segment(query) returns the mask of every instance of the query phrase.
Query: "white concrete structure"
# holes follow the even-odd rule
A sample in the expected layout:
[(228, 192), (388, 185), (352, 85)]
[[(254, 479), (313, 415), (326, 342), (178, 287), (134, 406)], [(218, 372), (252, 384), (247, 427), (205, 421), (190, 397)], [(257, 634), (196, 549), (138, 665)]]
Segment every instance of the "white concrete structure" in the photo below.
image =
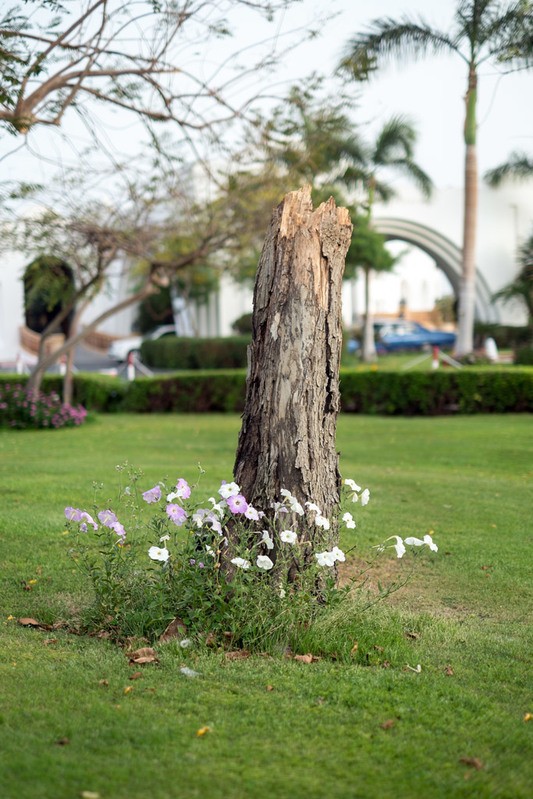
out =
[[(462, 232), (462, 190), (449, 188), (437, 191), (430, 201), (424, 201), (414, 190), (406, 188), (399, 198), (386, 205), (376, 205), (374, 217), (376, 226), (391, 242), (396, 251), (410, 249), (390, 275), (379, 276), (374, 280), (372, 311), (377, 314), (397, 312), (401, 298), (410, 310), (431, 310), (437, 297), (457, 292), (459, 275)], [(526, 316), (522, 308), (490, 303), (492, 294), (511, 281), (517, 270), (516, 254), (518, 246), (533, 230), (533, 180), (522, 184), (510, 183), (497, 190), (480, 186), (477, 269), (476, 315), (481, 321), (497, 321), (508, 324), (523, 324)], [(19, 328), (24, 322), (22, 274), (29, 259), (19, 253), (3, 254), (0, 264), (0, 362), (14, 362), (20, 353)], [(207, 305), (192, 310), (193, 327), (200, 336), (230, 335), (232, 323), (240, 316), (252, 309), (252, 290), (223, 277), (219, 291), (211, 297)], [(89, 322), (127, 292), (127, 281), (118, 269), (106, 289), (86, 311), (85, 318)], [(363, 310), (361, 280), (354, 284), (346, 284), (344, 294), (344, 321), (349, 326)], [(109, 319), (102, 328), (105, 332), (124, 335), (130, 332), (135, 309), (131, 309)]]

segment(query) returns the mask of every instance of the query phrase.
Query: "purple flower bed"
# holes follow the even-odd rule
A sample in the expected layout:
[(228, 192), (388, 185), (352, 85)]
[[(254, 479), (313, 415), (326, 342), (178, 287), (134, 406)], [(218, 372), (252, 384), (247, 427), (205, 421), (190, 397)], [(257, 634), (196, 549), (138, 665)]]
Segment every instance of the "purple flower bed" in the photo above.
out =
[(17, 383), (13, 384), (8, 383), (0, 385), (0, 427), (5, 427), (19, 429), (31, 428), (56, 429), (67, 426), (79, 426), (85, 419), (88, 411), (82, 406), (74, 406), (62, 403), (59, 396), (55, 393), (46, 394), (42, 392), (28, 392), (24, 385)]

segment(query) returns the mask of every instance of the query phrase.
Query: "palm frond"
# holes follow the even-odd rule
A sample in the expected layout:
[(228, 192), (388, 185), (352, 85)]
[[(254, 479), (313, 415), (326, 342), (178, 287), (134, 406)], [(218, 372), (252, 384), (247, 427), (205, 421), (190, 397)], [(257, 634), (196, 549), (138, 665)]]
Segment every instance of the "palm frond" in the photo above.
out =
[(359, 80), (367, 78), (380, 61), (400, 57), (416, 59), (427, 54), (434, 54), (446, 51), (454, 51), (460, 53), (457, 43), (446, 34), (431, 27), (422, 20), (416, 21), (405, 17), (399, 21), (389, 18), (378, 19), (373, 22), (367, 31), (354, 37), (349, 41), (339, 67), (341, 71), (346, 71)]
[(487, 184), (492, 187), (497, 187), (506, 179), (514, 179), (523, 180), (533, 177), (533, 158), (524, 153), (514, 151), (509, 157), (507, 161), (492, 169), (487, 171), (484, 175), (484, 179)]
[(402, 116), (395, 116), (386, 122), (381, 129), (376, 140), (372, 157), (374, 163), (379, 164), (386, 165), (401, 158), (409, 158), (413, 156), (414, 146), (416, 139), (416, 132), (415, 128), (409, 120)]

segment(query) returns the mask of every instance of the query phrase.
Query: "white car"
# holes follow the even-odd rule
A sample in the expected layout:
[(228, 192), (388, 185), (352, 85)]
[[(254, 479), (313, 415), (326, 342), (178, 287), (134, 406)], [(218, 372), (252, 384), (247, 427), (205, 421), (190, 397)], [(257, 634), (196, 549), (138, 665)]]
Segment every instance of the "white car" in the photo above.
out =
[(144, 340), (154, 340), (166, 336), (176, 336), (174, 325), (164, 325), (156, 328), (150, 333), (144, 337), (137, 335), (118, 339), (112, 342), (108, 349), (108, 357), (116, 361), (122, 362), (126, 362), (130, 353), (139, 358), (141, 345)]

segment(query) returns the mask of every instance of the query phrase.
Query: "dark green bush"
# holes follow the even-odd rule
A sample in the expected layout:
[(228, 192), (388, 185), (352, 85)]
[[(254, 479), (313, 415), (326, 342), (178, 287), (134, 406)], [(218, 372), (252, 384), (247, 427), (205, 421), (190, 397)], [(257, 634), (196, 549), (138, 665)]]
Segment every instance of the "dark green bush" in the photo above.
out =
[(196, 371), (169, 377), (139, 378), (128, 385), (128, 391), (122, 406), (123, 410), (132, 412), (240, 412), (244, 409), (245, 386), (245, 370), (228, 371), (216, 370), (208, 372)]
[(516, 350), (514, 358), (514, 363), (517, 365), (533, 365), (533, 346), (523, 346), (525, 347), (520, 347)]
[(482, 348), (487, 337), (493, 337), (499, 349), (513, 349), (528, 343), (531, 344), (531, 329), (527, 326), (515, 326), (476, 322), (474, 329), (475, 346), (478, 350)]
[[(458, 413), (476, 413), (533, 412), (533, 368), (526, 366), (500, 368), (464, 368), (460, 370), (440, 369), (433, 372), (393, 372), (356, 369), (341, 369), (341, 403), (343, 412), (389, 415), (436, 415)], [(120, 379), (100, 375), (76, 374), (74, 381), (74, 400), (90, 410), (148, 413), (165, 412), (241, 412), (244, 406), (246, 370), (185, 371), (178, 375), (140, 378), (128, 383)], [(60, 392), (62, 379), (58, 376), (47, 376), (44, 389)], [(14, 381), (14, 375), (0, 376), (0, 384)], [(25, 378), (17, 378), (17, 382), (25, 382)]]
[(150, 340), (144, 341), (141, 347), (141, 358), (146, 365), (154, 368), (187, 370), (204, 369), (222, 369), (245, 368), (247, 364), (247, 349), (251, 339), (247, 336), (239, 336), (223, 338), (180, 338), (169, 336), (156, 340)]

